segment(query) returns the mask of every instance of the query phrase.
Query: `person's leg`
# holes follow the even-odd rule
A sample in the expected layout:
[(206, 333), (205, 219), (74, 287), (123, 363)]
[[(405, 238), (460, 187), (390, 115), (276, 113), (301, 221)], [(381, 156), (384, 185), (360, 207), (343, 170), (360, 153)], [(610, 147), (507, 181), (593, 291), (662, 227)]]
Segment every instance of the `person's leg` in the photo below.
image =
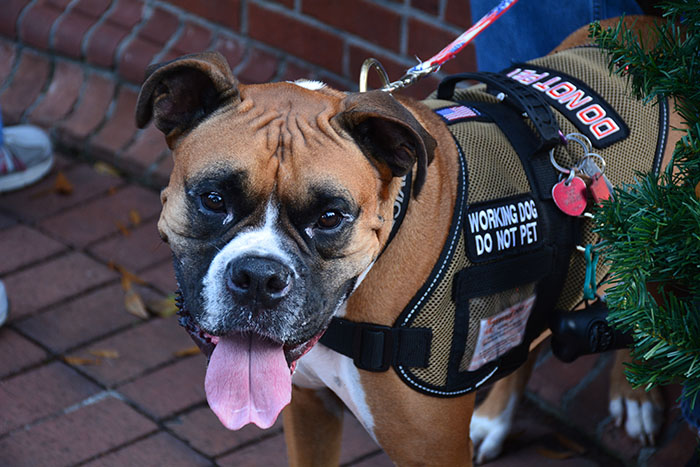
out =
[[(623, 15), (644, 14), (635, 0), (575, 0), (568, 2), (553, 0), (539, 0), (535, 1), (519, 1), (474, 40), (478, 70), (497, 72), (509, 66), (514, 62), (520, 62), (543, 56), (550, 52), (567, 36), (580, 27), (593, 21)], [(472, 21), (476, 22), (497, 4), (499, 0), (470, 0)]]

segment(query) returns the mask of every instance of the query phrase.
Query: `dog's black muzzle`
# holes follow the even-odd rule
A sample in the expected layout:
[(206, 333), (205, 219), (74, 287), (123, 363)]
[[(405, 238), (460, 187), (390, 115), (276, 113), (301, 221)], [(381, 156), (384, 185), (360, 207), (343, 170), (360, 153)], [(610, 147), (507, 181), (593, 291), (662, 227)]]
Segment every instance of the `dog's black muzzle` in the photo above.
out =
[(249, 306), (253, 309), (273, 309), (288, 295), (292, 288), (293, 282), (293, 271), (287, 266), (272, 258), (256, 256), (245, 256), (230, 263), (227, 268), (227, 287), (235, 301), (242, 305)]

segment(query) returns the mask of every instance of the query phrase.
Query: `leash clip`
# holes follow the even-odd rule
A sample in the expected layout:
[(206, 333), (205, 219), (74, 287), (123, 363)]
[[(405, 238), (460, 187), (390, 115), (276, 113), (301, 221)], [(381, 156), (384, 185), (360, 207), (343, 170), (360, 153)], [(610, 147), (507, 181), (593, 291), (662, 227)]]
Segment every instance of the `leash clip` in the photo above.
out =
[(365, 92), (368, 90), (367, 83), (370, 70), (374, 69), (377, 73), (382, 81), (383, 85), (380, 91), (391, 92), (410, 86), (423, 77), (439, 69), (439, 66), (431, 66), (417, 71), (413, 69), (408, 70), (399, 80), (391, 82), (386, 71), (382, 65), (377, 59), (370, 57), (365, 60), (361, 66), (359, 84), (359, 92)]

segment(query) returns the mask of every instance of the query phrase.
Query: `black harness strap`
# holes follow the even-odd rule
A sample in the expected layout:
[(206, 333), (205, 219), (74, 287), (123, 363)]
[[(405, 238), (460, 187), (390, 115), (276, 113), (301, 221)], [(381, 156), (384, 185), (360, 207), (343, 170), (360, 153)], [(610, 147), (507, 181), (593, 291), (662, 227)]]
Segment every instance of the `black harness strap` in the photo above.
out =
[(456, 84), (465, 80), (473, 80), (485, 83), (491, 88), (504, 93), (504, 102), (515, 108), (521, 114), (525, 114), (532, 122), (541, 140), (538, 149), (547, 150), (561, 143), (561, 136), (559, 132), (559, 126), (549, 105), (542, 96), (531, 89), (499, 73), (485, 72), (479, 73), (464, 73), (448, 76), (438, 85), (437, 98), (443, 100), (452, 100)]
[(393, 365), (402, 365), (410, 367), (427, 367), (432, 335), (432, 331), (427, 328), (407, 328), (383, 326), (369, 323), (359, 323), (340, 318), (334, 318), (325, 334), (321, 337), (320, 342), (331, 349), (346, 356), (352, 358), (356, 367), (367, 371), (380, 372), (386, 371)]

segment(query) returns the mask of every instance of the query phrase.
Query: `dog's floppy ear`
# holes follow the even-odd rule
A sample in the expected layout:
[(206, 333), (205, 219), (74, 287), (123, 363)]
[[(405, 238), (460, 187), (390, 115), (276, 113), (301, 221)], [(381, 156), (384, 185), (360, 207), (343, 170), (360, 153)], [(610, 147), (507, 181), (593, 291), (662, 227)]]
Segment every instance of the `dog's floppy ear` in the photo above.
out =
[(235, 104), (240, 101), (237, 81), (224, 57), (216, 51), (187, 55), (168, 62), (149, 66), (146, 71), (146, 78), (139, 93), (136, 110), (136, 125), (140, 128), (145, 127), (152, 117), (157, 128), (165, 134), (167, 143), (172, 149), (178, 138), (198, 124), (205, 117), (223, 105)]
[(351, 94), (343, 100), (343, 110), (333, 118), (340, 126), (348, 132), (367, 155), (387, 165), (395, 177), (402, 176), (409, 172), (414, 164), (418, 164), (415, 180), (413, 182), (413, 193), (416, 197), (424, 184), (428, 165), (432, 162), (436, 141), (404, 106), (399, 103), (390, 93), (378, 90)]

